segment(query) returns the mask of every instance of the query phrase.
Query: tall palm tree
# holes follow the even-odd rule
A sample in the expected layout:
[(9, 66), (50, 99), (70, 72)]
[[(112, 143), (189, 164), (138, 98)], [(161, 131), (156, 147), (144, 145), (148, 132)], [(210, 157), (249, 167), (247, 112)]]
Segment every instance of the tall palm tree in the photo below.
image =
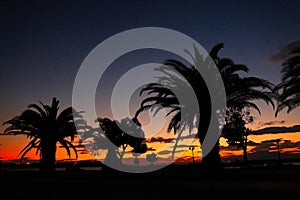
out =
[(78, 157), (76, 148), (73, 143), (77, 131), (75, 125), (76, 120), (82, 120), (82, 116), (71, 107), (68, 107), (59, 113), (59, 102), (54, 96), (51, 105), (46, 105), (40, 102), (41, 105), (35, 104), (30, 104), (27, 109), (23, 111), (20, 115), (16, 116), (9, 120), (3, 123), (3, 125), (10, 125), (5, 129), (4, 134), (15, 135), (27, 135), (30, 141), (20, 152), (21, 159), (32, 149), (36, 148), (36, 153), (40, 155), (40, 168), (42, 173), (46, 175), (52, 174), (55, 172), (55, 168), (57, 144), (59, 142), (66, 150), (68, 156), (71, 156), (70, 148), (74, 150), (76, 158)]
[(276, 117), (283, 109), (287, 108), (287, 113), (289, 113), (300, 105), (300, 47), (298, 47), (288, 53), (290, 55), (282, 64), (281, 75), (282, 73), (281, 79), (281, 83), (280, 83), (275, 87), (275, 91), (279, 94), (278, 99), (278, 105), (275, 114)]
[[(189, 130), (189, 134), (191, 132), (199, 120), (199, 116), (211, 116), (211, 101), (209, 92), (206, 84), (203, 78), (195, 66), (188, 67), (183, 63), (177, 60), (169, 59), (160, 66), (156, 70), (160, 71), (166, 76), (158, 78), (157, 83), (151, 83), (147, 85), (139, 92), (141, 96), (144, 92), (151, 96), (144, 99), (141, 104), (135, 115), (136, 119), (143, 110), (151, 109), (156, 113), (161, 109), (166, 108), (170, 109), (166, 116), (172, 116), (167, 129), (168, 133), (172, 131), (177, 135), (172, 154), (173, 157), (177, 146), (177, 145), (184, 130)], [(210, 123), (210, 117), (201, 117), (201, 125), (198, 126), (198, 134), (201, 144), (204, 140)], [(197, 101), (197, 105), (186, 105), (177, 98), (177, 96), (185, 96), (186, 92), (191, 90), (194, 91)], [(198, 106), (199, 110), (195, 109), (194, 106)], [(185, 102), (188, 103), (195, 103), (193, 102)]]
[[(191, 129), (195, 118), (200, 121), (199, 122), (197, 135), (202, 145), (207, 133), (210, 121), (209, 117), (203, 117), (199, 119), (200, 116), (211, 116), (211, 106), (210, 95), (206, 85), (200, 73), (196, 70), (196, 66), (187, 66), (181, 62), (176, 60), (167, 60), (159, 70), (166, 73), (166, 77), (162, 78), (171, 82), (176, 86), (170, 88), (160, 83), (161, 79), (156, 83), (152, 83), (145, 86), (141, 91), (141, 93), (146, 92), (151, 97), (146, 97), (141, 103), (140, 109), (137, 110), (136, 116), (145, 109), (151, 108), (151, 106), (160, 105), (165, 108), (170, 108), (170, 112), (166, 115), (174, 114), (170, 121), (168, 131), (174, 130), (174, 132), (187, 128)], [(227, 107), (237, 107), (241, 108), (248, 107), (252, 107), (260, 112), (258, 106), (252, 101), (260, 99), (274, 106), (271, 94), (272, 84), (265, 80), (254, 77), (241, 77), (240, 72), (248, 72), (249, 69), (244, 65), (235, 64), (230, 58), (220, 58), (218, 55), (219, 51), (225, 46), (221, 42), (213, 47), (209, 54), (211, 58), (219, 70), (225, 86)], [(179, 105), (179, 100), (176, 101), (176, 96), (172, 91), (181, 89), (186, 90), (181, 86), (186, 84), (186, 83), (174, 78), (168, 72), (168, 70), (175, 71), (182, 75), (188, 82), (194, 91), (198, 101), (199, 113), (196, 113), (192, 111), (187, 113), (188, 116), (181, 116), (182, 110), (187, 105)], [(219, 143), (217, 142), (213, 148), (202, 160), (202, 166), (206, 169), (221, 169), (221, 160), (219, 152)], [(198, 60), (204, 58), (199, 56), (199, 52), (195, 48), (195, 63), (204, 63), (208, 60)], [(264, 91), (265, 88), (271, 91)], [(179, 133), (176, 140), (180, 137)]]

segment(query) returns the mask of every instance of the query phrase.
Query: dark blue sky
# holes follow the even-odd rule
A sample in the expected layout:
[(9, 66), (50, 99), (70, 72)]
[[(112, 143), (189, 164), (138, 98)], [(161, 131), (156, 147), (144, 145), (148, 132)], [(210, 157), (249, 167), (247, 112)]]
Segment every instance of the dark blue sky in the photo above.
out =
[[(61, 107), (71, 105), (73, 83), (78, 69), (84, 59), (92, 49), (108, 37), (123, 31), (134, 28), (151, 26), (168, 28), (176, 30), (188, 35), (196, 40), (208, 51), (217, 43), (224, 42), (225, 46), (220, 55), (231, 58), (238, 63), (246, 64), (250, 69), (250, 74), (264, 78), (276, 83), (280, 80), (280, 68), (279, 63), (272, 63), (268, 61), (268, 57), (279, 51), (282, 45), (299, 39), (300, 29), (300, 1), (187, 1), (59, 1), (14, 1), (2, 0), (0, 4), (0, 64), (1, 68), (0, 83), (1, 98), (0, 103), (0, 118), (1, 122), (19, 113), (30, 103), (35, 103), (41, 100), (47, 104), (54, 95), (61, 100)], [(153, 58), (155, 62), (158, 58)]]

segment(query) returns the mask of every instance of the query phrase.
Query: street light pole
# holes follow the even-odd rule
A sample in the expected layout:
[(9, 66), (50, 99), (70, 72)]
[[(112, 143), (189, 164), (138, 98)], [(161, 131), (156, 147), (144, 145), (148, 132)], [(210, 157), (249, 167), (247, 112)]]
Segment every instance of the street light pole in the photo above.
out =
[(196, 147), (189, 147), (189, 148), (192, 152), (192, 159), (193, 165), (195, 161), (194, 160), (194, 152), (193, 152), (195, 148)]
[(280, 152), (279, 141), (280, 143), (281, 139), (276, 139), (277, 150), (278, 156), (279, 165), (281, 165), (281, 158)]

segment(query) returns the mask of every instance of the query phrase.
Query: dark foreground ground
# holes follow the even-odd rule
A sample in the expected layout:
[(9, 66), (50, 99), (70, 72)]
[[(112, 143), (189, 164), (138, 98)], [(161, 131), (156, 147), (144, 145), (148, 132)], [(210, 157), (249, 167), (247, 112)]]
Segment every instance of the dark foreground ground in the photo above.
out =
[(87, 171), (83, 170), (75, 171), (57, 171), (56, 175), (51, 177), (42, 177), (38, 171), (0, 171), (0, 199), (29, 199), (33, 200), (42, 199), (48, 200), (57, 199), (80, 199), (84, 200), (93, 199), (161, 199), (165, 198), (170, 199), (178, 199), (182, 198), (187, 199), (193, 198), (202, 199), (212, 199), (217, 198), (236, 199), (263, 198), (270, 199), (276, 197), (276, 199), (291, 198), (289, 197), (300, 199), (300, 168), (296, 166), (284, 167), (240, 169), (225, 169), (223, 173), (219, 175), (209, 175), (200, 171), (198, 168), (187, 166), (170, 166), (158, 171), (148, 173), (136, 174), (112, 172), (114, 173), (105, 173), (105, 171)]

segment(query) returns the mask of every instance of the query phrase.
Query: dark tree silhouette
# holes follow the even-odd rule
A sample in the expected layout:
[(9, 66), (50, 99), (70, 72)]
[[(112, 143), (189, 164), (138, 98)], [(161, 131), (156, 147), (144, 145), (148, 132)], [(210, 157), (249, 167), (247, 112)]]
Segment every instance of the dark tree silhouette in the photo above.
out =
[(40, 102), (41, 105), (33, 104), (28, 105), (28, 109), (24, 110), (21, 114), (3, 123), (3, 125), (10, 125), (5, 129), (4, 134), (15, 135), (26, 135), (31, 141), (20, 151), (21, 160), (31, 149), (36, 148), (36, 153), (40, 155), (40, 168), (42, 173), (49, 176), (55, 172), (55, 168), (57, 144), (59, 142), (66, 150), (69, 157), (71, 156), (70, 148), (74, 150), (76, 158), (78, 157), (76, 148), (72, 143), (77, 132), (74, 122), (82, 119), (82, 116), (71, 107), (69, 107), (58, 113), (59, 109), (59, 101), (54, 97), (51, 105), (46, 105)]
[(250, 129), (246, 127), (246, 124), (254, 122), (253, 121), (253, 117), (251, 116), (249, 111), (244, 111), (244, 112), (238, 109), (230, 108), (227, 111), (227, 112), (225, 120), (225, 124), (223, 127), (222, 131), (222, 135), (225, 139), (226, 137), (226, 142), (231, 146), (237, 146), (238, 148), (242, 148), (243, 150), (244, 163), (245, 167), (249, 167), (248, 166), (247, 146), (248, 140), (248, 135), (249, 135), (251, 131)]
[[(132, 147), (133, 148), (133, 152), (138, 153), (144, 153), (147, 151), (147, 147), (144, 133), (140, 127), (140, 123), (136, 120), (135, 121), (131, 120), (128, 118), (123, 119), (119, 122), (115, 120), (111, 120), (107, 118), (98, 118), (98, 121), (101, 128), (105, 135), (110, 141), (113, 145), (108, 149), (108, 153), (105, 162), (110, 162), (113, 160), (108, 160), (114, 158), (117, 152), (119, 154), (121, 159), (122, 159), (126, 149), (128, 145)], [(121, 154), (118, 151), (119, 147), (122, 147), (123, 151)], [(115, 160), (112, 161), (115, 162)]]
[(134, 160), (133, 161), (134, 165), (139, 165), (140, 163), (140, 161), (138, 157), (140, 155), (137, 153), (133, 153), (132, 155), (134, 156)]
[(282, 64), (281, 75), (281, 83), (280, 83), (276, 86), (274, 90), (279, 94), (278, 97), (278, 103), (277, 108), (275, 114), (276, 117), (283, 109), (287, 108), (287, 113), (289, 113), (300, 105), (300, 47), (298, 46), (293, 50), (289, 52), (289, 56)]
[(255, 104), (255, 100), (263, 100), (267, 105), (271, 104), (274, 109), (275, 107), (273, 100), (275, 96), (273, 92), (274, 85), (268, 81), (264, 79), (256, 77), (250, 76), (241, 76), (240, 72), (249, 73), (249, 68), (242, 64), (236, 64), (232, 59), (228, 58), (219, 58), (218, 53), (224, 46), (223, 42), (214, 46), (210, 53), (210, 55), (215, 62), (221, 74), (224, 83), (226, 94), (227, 104), (227, 108), (233, 108), (242, 110), (244, 108), (251, 108), (256, 110), (260, 115), (260, 108)]
[[(275, 110), (275, 106), (273, 100), (276, 96), (273, 91), (274, 85), (268, 81), (264, 79), (256, 77), (245, 77), (241, 76), (238, 72), (243, 72), (248, 73), (250, 69), (246, 66), (241, 64), (235, 64), (234, 61), (228, 58), (221, 58), (214, 54), (213, 58), (222, 76), (224, 83), (226, 93), (227, 105), (226, 111), (225, 124), (222, 131), (223, 136), (227, 141), (230, 145), (236, 145), (243, 148), (244, 160), (246, 166), (248, 166), (247, 148), (248, 136), (251, 131), (246, 128), (246, 124), (253, 122), (253, 118), (250, 114), (250, 110), (253, 109), (261, 115), (261, 111), (255, 102), (255, 100), (260, 100), (264, 101), (268, 105), (270, 104)], [(212, 52), (218, 53), (224, 46), (221, 42), (213, 48)]]
[(158, 157), (156, 153), (150, 153), (152, 154), (147, 154), (146, 156), (146, 160), (151, 163), (152, 166), (153, 164), (153, 163), (157, 161), (159, 157)]
[(138, 154), (145, 153), (147, 150), (145, 135), (141, 127), (140, 122), (136, 119), (125, 118), (120, 121), (114, 120), (107, 118), (99, 118), (96, 120), (99, 124), (99, 128), (91, 128), (87, 131), (81, 134), (81, 139), (84, 141), (90, 138), (92, 138), (94, 142), (87, 144), (89, 147), (89, 149), (93, 149), (97, 151), (102, 148), (108, 151), (104, 160), (104, 164), (111, 166), (118, 166), (122, 164), (122, 160), (128, 146), (132, 147), (132, 152)]
[[(175, 151), (184, 129), (189, 129), (190, 132), (193, 129), (195, 116), (198, 114), (195, 109), (190, 109), (187, 111), (185, 116), (182, 113), (183, 108), (180, 104), (178, 99), (173, 91), (177, 91), (175, 93), (183, 95), (188, 89), (187, 84), (178, 79), (174, 76), (169, 76), (166, 80), (174, 81), (175, 85), (171, 89), (162, 85), (158, 83), (150, 83), (140, 91), (140, 94), (146, 93), (151, 96), (146, 98), (141, 102), (141, 106), (137, 111), (135, 115), (136, 119), (140, 113), (146, 110), (150, 109), (154, 113), (154, 117), (162, 108), (168, 108), (169, 110), (165, 117), (171, 116), (170, 122), (167, 128), (167, 132), (171, 132), (173, 130), (175, 135), (177, 135), (172, 154), (174, 158)], [(162, 66), (159, 70), (168, 74), (167, 69)]]
[[(175, 60), (167, 60), (159, 70), (166, 73), (166, 77), (162, 78), (164, 82), (167, 80), (175, 86), (170, 89), (159, 82), (149, 84), (142, 89), (141, 93), (145, 92), (149, 95), (153, 95), (145, 98), (141, 103), (140, 109), (136, 113), (136, 117), (143, 111), (149, 109), (154, 106), (160, 105), (162, 107), (171, 109), (167, 115), (173, 115), (169, 123), (168, 132), (169, 132), (173, 129), (175, 133), (185, 128), (191, 129), (193, 127), (195, 118), (199, 121), (199, 116), (211, 116), (211, 103), (209, 91), (200, 73), (197, 71), (195, 66), (187, 66), (182, 62)], [(273, 93), (271, 92), (273, 85), (266, 80), (254, 77), (242, 77), (238, 72), (243, 72), (247, 73), (250, 70), (244, 65), (234, 63), (230, 58), (221, 58), (217, 55), (224, 46), (223, 42), (214, 46), (209, 53), (210, 57), (218, 68), (225, 86), (227, 107), (230, 107), (242, 109), (246, 107), (255, 109), (260, 113), (258, 106), (252, 101), (257, 100), (262, 100), (274, 106), (272, 99)], [(175, 79), (168, 71), (175, 71), (182, 75), (188, 82), (191, 86), (196, 95), (198, 101), (199, 113), (195, 113), (195, 110), (189, 110), (187, 116), (182, 116), (182, 109), (188, 107), (187, 105), (180, 105), (178, 100), (174, 92), (174, 88), (178, 92), (184, 92), (187, 83), (179, 79)], [(213, 148), (202, 160), (201, 164), (204, 169), (216, 172), (216, 171), (221, 169), (221, 160), (219, 152), (219, 142), (217, 142)], [(197, 135), (199, 138), (201, 144), (202, 144), (207, 133), (210, 121), (210, 117), (202, 117), (199, 122)], [(195, 49), (195, 55), (194, 62), (200, 64), (204, 63), (204, 66), (209, 66), (209, 61), (201, 56), (197, 49)], [(212, 81), (219, 77), (212, 77)], [(181, 136), (179, 133), (177, 139)]]
[[(188, 129), (191, 132), (195, 125), (195, 120), (199, 122), (199, 116), (211, 116), (211, 101), (209, 91), (203, 78), (199, 72), (194, 66), (188, 67), (183, 63), (179, 61), (170, 59), (163, 63), (163, 65), (156, 69), (166, 74), (158, 80), (158, 83), (151, 83), (149, 84), (141, 90), (140, 94), (146, 93), (151, 96), (146, 97), (141, 103), (140, 107), (137, 111), (135, 117), (145, 110), (150, 109), (156, 109), (154, 113), (156, 113), (162, 108), (168, 108), (169, 110), (166, 116), (172, 116), (167, 129), (168, 132), (174, 131), (174, 134), (177, 135), (172, 155), (174, 155), (178, 142), (184, 130)], [(176, 95), (184, 96), (187, 91), (191, 88), (196, 95), (199, 112), (191, 105), (184, 105), (178, 100)], [(204, 140), (210, 123), (210, 117), (202, 117), (199, 125), (197, 134), (201, 144)], [(215, 145), (213, 149), (206, 157), (206, 158), (210, 159), (211, 152), (215, 152), (219, 153), (218, 145)], [(217, 162), (214, 164), (209, 167), (220, 166), (221, 160), (215, 159), (208, 162)], [(175, 73), (179, 74), (181, 78), (173, 74)], [(168, 87), (164, 84), (160, 84), (163, 82), (167, 83)], [(201, 62), (206, 62), (205, 60), (201, 60)]]

